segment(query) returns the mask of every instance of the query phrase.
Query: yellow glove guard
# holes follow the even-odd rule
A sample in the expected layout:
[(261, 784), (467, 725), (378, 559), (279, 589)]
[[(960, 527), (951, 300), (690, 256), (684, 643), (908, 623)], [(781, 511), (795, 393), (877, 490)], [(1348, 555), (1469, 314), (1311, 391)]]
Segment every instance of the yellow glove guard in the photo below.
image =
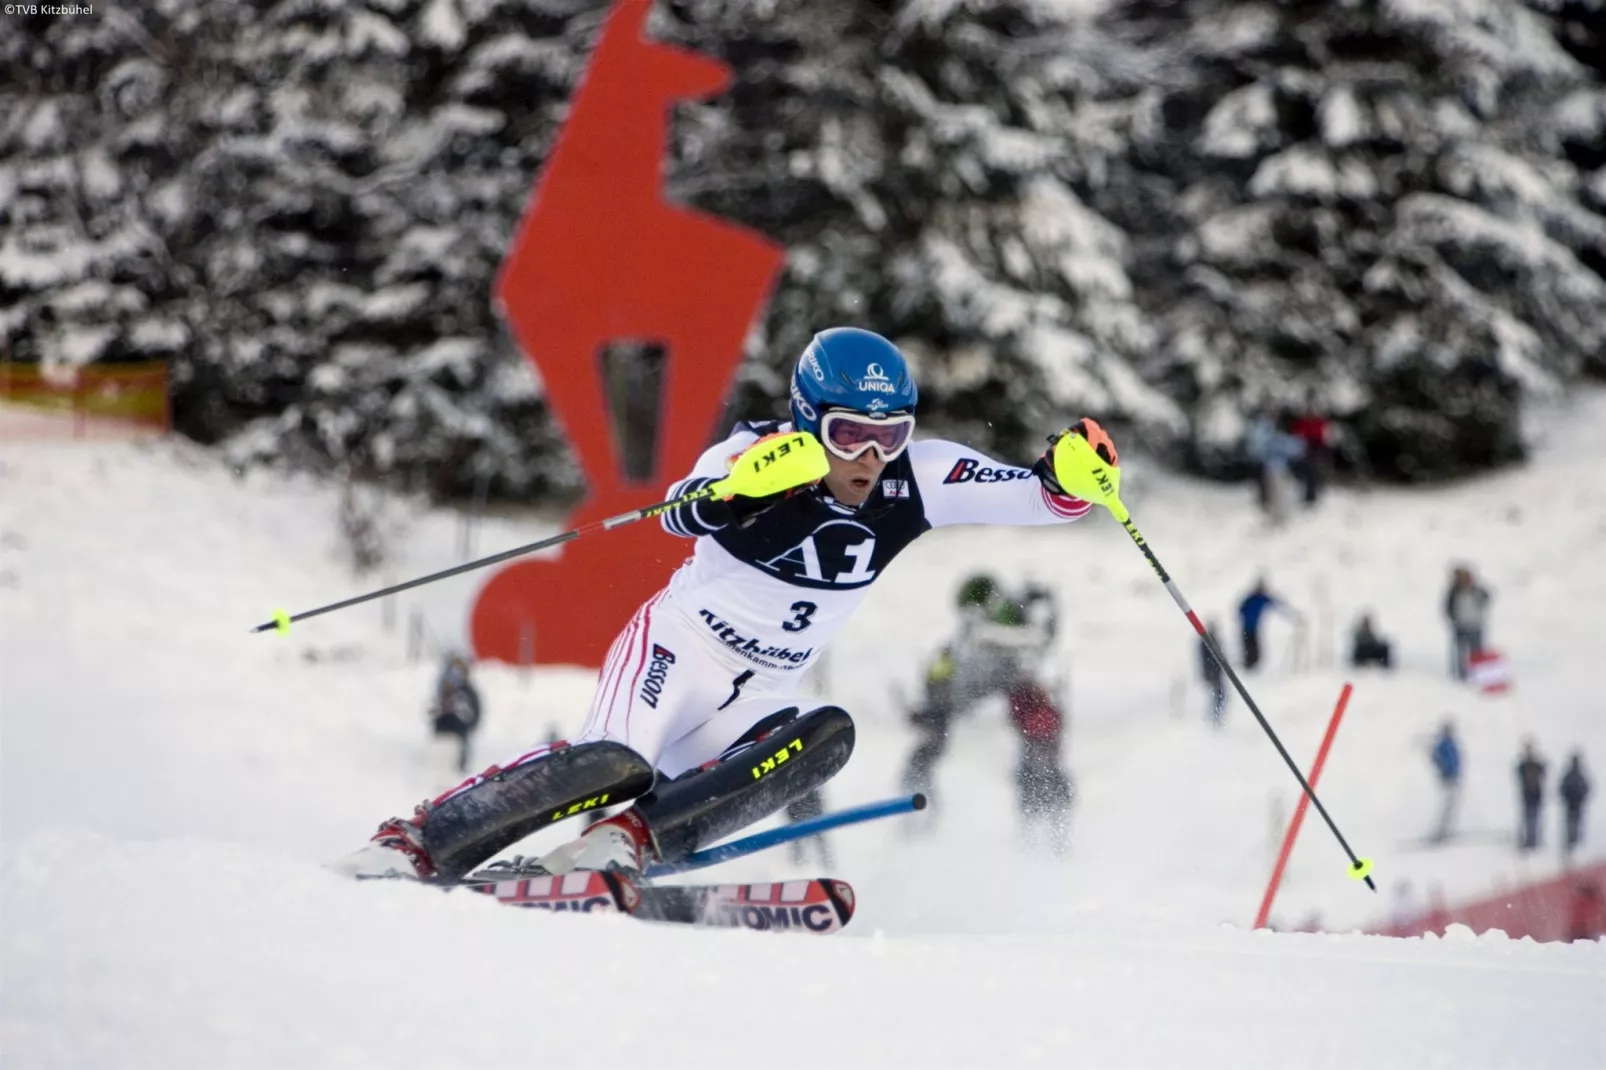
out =
[(1119, 498), (1120, 469), (1101, 458), (1086, 438), (1074, 431), (1069, 431), (1057, 440), (1051, 452), (1055, 478), (1066, 493), (1109, 509), (1118, 521), (1126, 521), (1130, 515)]
[(723, 498), (737, 497), (762, 498), (817, 482), (829, 472), (829, 463), (823, 446), (811, 433), (799, 431), (784, 435), (768, 436), (749, 447), (734, 460), (730, 475), (709, 488)]

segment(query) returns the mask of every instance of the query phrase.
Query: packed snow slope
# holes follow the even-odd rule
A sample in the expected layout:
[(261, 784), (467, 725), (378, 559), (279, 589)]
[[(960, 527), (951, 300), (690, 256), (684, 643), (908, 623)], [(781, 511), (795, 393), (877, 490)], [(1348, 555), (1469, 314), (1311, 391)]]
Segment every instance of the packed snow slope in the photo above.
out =
[[(898, 560), (837, 644), (815, 685), (858, 718), (858, 753), (827, 793), (835, 806), (894, 795), (910, 736), (895, 701), (953, 625), (952, 589), (975, 570), (1053, 584), (1068, 622), (1057, 667), (1070, 684), (1069, 765), (1078, 785), (1070, 851), (1060, 860), (1018, 844), (1010, 811), (1014, 744), (992, 706), (959, 725), (938, 785), (940, 813), (918, 836), (907, 818), (834, 834), (835, 874), (856, 884), (862, 910), (844, 935), (829, 939), (655, 928), (624, 919), (551, 916), (415, 887), (346, 884), (319, 866), (453, 778), (425, 734), (422, 710), (435, 666), (406, 660), (406, 622), (416, 612), (446, 641), (460, 634), (473, 576), (416, 591), (390, 611), (369, 605), (305, 623), (285, 638), (247, 633), (276, 606), (301, 609), (460, 560), (456, 517), (392, 503), (393, 560), (381, 574), (356, 580), (341, 561), (333, 487), (257, 472), (237, 477), (184, 443), (7, 443), (0, 447), (0, 1059), (9, 1067), (466, 1066), (511, 1059), (547, 1065), (1036, 1065), (1114, 1067), (1606, 1067), (1606, 944), (1542, 945), (1456, 931), (1441, 941), (1247, 931), (1294, 795), (1291, 776), (1239, 702), (1220, 732), (1205, 724), (1190, 632), (1120, 528), (1101, 515), (1064, 530), (935, 532)], [(1344, 856), (1312, 814), (1275, 913), (1291, 925), (1315, 913), (1335, 932), (1381, 921), (1401, 880), (1456, 900), (1557, 869), (1553, 807), (1544, 852), (1520, 861), (1511, 847), (1516, 747), (1531, 734), (1555, 764), (1576, 745), (1606, 772), (1606, 734), (1597, 699), (1599, 606), (1606, 603), (1606, 395), (1592, 394), (1552, 417), (1553, 433), (1534, 465), (1467, 485), (1428, 491), (1340, 492), (1280, 530), (1265, 527), (1242, 489), (1195, 485), (1128, 463), (1129, 504), (1148, 539), (1202, 614), (1223, 620), (1257, 574), (1307, 614), (1308, 668), (1295, 671), (1291, 625), (1271, 623), (1269, 667), (1248, 682), (1293, 755), (1308, 764), (1346, 672), (1326, 662), (1357, 611), (1371, 610), (1401, 648), (1398, 673), (1362, 675), (1321, 784), (1321, 796), (1356, 851), (1375, 859), (1382, 895), (1346, 879)], [(485, 668), (482, 764), (579, 723), (590, 672)], [(1496, 593), (1491, 640), (1510, 655), (1517, 685), (1507, 697), (1485, 698), (1447, 681), (1440, 601), (1449, 564), (1470, 562)], [(1446, 715), (1460, 726), (1468, 762), (1461, 839), (1441, 850), (1420, 847), (1436, 806), (1425, 741)], [(560, 521), (533, 517), (487, 521), (475, 539), (480, 554), (540, 537)], [(797, 874), (783, 850), (711, 872), (764, 879)], [(1583, 854), (1606, 854), (1597, 828)]]

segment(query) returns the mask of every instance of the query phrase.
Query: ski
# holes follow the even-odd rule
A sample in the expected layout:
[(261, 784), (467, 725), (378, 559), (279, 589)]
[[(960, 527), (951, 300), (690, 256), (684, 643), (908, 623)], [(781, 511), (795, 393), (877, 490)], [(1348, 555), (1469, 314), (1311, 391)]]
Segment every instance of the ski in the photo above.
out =
[(851, 920), (857, 900), (849, 883), (825, 877), (784, 882), (680, 885), (637, 885), (605, 873), (578, 870), (565, 875), (524, 875), (488, 870), (441, 887), (463, 887), (492, 897), (505, 905), (572, 913), (622, 913), (645, 921), (778, 932), (792, 931), (822, 935), (837, 932)]
[[(847, 882), (825, 877), (774, 883), (662, 885), (624, 881), (607, 874), (582, 869), (558, 876), (541, 867), (540, 859), (519, 857), (497, 862), (457, 879), (419, 878), (393, 848), (370, 844), (327, 865), (332, 871), (357, 880), (407, 880), (448, 890), (460, 887), (493, 897), (503, 904), (558, 912), (621, 913), (649, 921), (761, 931), (798, 931), (825, 935), (838, 931), (852, 919), (856, 906), (855, 892)], [(721, 863), (827, 830), (925, 808), (925, 796), (915, 794), (824, 815), (701, 850), (673, 863), (658, 863), (648, 868), (647, 880)]]

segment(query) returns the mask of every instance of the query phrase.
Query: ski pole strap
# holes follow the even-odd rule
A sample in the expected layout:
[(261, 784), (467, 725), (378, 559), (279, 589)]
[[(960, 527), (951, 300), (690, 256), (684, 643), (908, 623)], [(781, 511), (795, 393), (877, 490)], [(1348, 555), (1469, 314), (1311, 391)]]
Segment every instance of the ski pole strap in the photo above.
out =
[(682, 873), (728, 861), (789, 842), (841, 827), (924, 809), (927, 801), (923, 794), (917, 794), (854, 807), (759, 833), (734, 841), (698, 851), (676, 862), (653, 864), (645, 874), (650, 878)]

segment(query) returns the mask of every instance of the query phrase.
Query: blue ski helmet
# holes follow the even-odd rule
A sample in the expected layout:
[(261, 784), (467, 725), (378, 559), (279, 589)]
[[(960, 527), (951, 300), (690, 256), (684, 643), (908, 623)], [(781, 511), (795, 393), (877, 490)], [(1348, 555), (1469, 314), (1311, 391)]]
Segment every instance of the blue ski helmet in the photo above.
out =
[(849, 327), (830, 328), (817, 333), (794, 367), (790, 388), (790, 409), (795, 428), (820, 435), (822, 415), (830, 409), (844, 409), (869, 414), (913, 413), (919, 394), (903, 354), (889, 340), (871, 331)]

